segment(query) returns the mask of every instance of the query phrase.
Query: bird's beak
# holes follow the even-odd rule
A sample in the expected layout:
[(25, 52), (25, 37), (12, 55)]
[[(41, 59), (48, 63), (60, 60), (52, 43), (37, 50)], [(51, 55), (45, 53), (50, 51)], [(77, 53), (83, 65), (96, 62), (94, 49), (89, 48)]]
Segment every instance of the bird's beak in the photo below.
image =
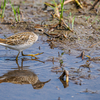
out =
[(52, 37), (50, 35), (45, 32), (43, 33), (49, 37)]

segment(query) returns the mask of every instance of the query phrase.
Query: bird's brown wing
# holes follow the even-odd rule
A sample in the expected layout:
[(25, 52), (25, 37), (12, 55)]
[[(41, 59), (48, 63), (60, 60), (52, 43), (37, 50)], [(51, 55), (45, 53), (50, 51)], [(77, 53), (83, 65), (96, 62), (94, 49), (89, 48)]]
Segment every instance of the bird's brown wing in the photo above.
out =
[(12, 45), (16, 45), (23, 44), (27, 42), (31, 33), (32, 32), (22, 32), (24, 33), (19, 33), (11, 36), (7, 38), (6, 39), (6, 44)]

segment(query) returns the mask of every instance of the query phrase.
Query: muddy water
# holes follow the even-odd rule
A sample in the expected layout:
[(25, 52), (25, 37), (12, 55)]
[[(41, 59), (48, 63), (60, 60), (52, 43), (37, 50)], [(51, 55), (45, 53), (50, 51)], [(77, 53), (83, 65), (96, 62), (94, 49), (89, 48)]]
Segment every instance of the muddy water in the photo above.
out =
[[(99, 59), (92, 61), (94, 60), (87, 62), (87, 58), (83, 60), (81, 58), (77, 58), (82, 51), (85, 51), (86, 54), (91, 56), (92, 57), (99, 57), (100, 52), (99, 51), (99, 44), (93, 48), (89, 48), (90, 45), (99, 41), (99, 36), (100, 30), (99, 32), (100, 21), (98, 21), (100, 17), (99, 12), (97, 16), (96, 14), (95, 16), (94, 12), (89, 12), (92, 16), (88, 15), (84, 10), (85, 15), (84, 17), (82, 12), (80, 16), (77, 10), (73, 4), (67, 4), (69, 5), (65, 7), (66, 11), (64, 15), (68, 16), (69, 12), (68, 12), (70, 9), (73, 15), (69, 17), (69, 23), (70, 21), (70, 17), (77, 16), (75, 20), (75, 22), (74, 33), (68, 31), (62, 30), (57, 30), (53, 32), (57, 34), (60, 33), (68, 33), (67, 36), (69, 38), (60, 40), (61, 39), (55, 39), (52, 43), (46, 41), (50, 39), (47, 36), (43, 35), (40, 36), (38, 41), (31, 47), (25, 50), (24, 51), (25, 54), (35, 53), (39, 53), (44, 52), (44, 53), (38, 56), (38, 60), (34, 59), (30, 59), (30, 57), (25, 57), (19, 56), (18, 62), (17, 63), (15, 59), (18, 52), (4, 47), (0, 46), (0, 99), (3, 100), (7, 100), (9, 97), (9, 100), (43, 100), (62, 100), (66, 99), (71, 100), (81, 100), (79, 99), (86, 100), (99, 100), (100, 98), (100, 85), (99, 87), (100, 81), (100, 63)], [(26, 22), (27, 23), (11, 24), (0, 24), (0, 38), (5, 38), (15, 33), (26, 31), (32, 31), (34, 24), (41, 24), (42, 21), (45, 20), (49, 19), (50, 15), (48, 12), (41, 10), (43, 7), (44, 0), (37, 0), (37, 2), (32, 0), (26, 0), (22, 2), (18, 0), (13, 3), (17, 4), (21, 3), (21, 11), (23, 11), (23, 16), (24, 16), (21, 20)], [(4, 22), (8, 22), (10, 23), (15, 21), (11, 9), (12, 8), (8, 5), (5, 12)], [(69, 71), (69, 84), (67, 85), (65, 84), (65, 80), (63, 81), (59, 80), (59, 77), (62, 73), (64, 69)], [(89, 16), (90, 16), (90, 17), (89, 21), (85, 18)], [(71, 6), (73, 6), (74, 10), (71, 10)], [(29, 81), (24, 81), (24, 78), (28, 80)], [(70, 49), (71, 53), (69, 54), (68, 52)], [(53, 23), (51, 20), (51, 25)], [(89, 66), (87, 66), (87, 63), (88, 63)], [(92, 25), (91, 27), (91, 23), (93, 23)], [(89, 0), (88, 3), (90, 3)], [(50, 23), (46, 21), (47, 23)], [(47, 1), (50, 2), (49, 0)]]
[[(45, 83), (42, 87), (34, 89), (31, 83), (29, 84), (21, 82), (23, 84), (13, 83), (12, 80), (8, 80), (8, 82), (2, 82), (0, 85), (0, 98), (5, 100), (9, 98), (9, 100), (14, 100), (12, 99), (19, 100), (17, 99), (24, 100), (30, 99), (31, 100), (35, 99), (41, 100), (39, 99), (45, 100), (49, 99), (50, 100), (56, 100), (59, 98), (62, 100), (67, 98), (70, 100), (75, 99), (75, 100), (79, 99), (86, 100), (92, 99), (92, 100), (100, 98), (99, 94), (100, 92), (99, 86), (100, 82), (99, 80), (100, 76), (100, 71), (99, 64), (91, 63), (91, 68), (86, 68), (78, 67), (81, 65), (85, 63), (85, 61), (83, 61), (79, 58), (74, 57), (76, 56), (71, 56), (67, 54), (62, 55), (64, 56), (58, 57), (58, 52), (61, 54), (63, 51), (56, 48), (57, 49), (50, 49), (50, 48), (47, 43), (42, 43), (40, 40), (36, 43), (30, 48), (24, 51), (25, 54), (31, 53), (44, 52), (44, 54), (39, 55), (39, 61), (31, 60), (30, 61), (30, 57), (25, 57), (24, 59), (21, 55), (18, 60), (19, 66), (16, 64), (15, 57), (17, 53), (17, 51), (9, 50), (8, 48), (7, 51), (4, 47), (0, 46), (0, 71), (1, 69), (0, 74), (1, 77), (6, 74), (8, 75), (3, 78), (7, 77), (10, 77), (10, 75), (6, 73), (14, 71), (13, 72), (12, 74), (12, 78), (18, 75), (18, 74), (13, 75), (14, 72), (19, 70), (23, 70), (31, 71), (28, 73), (26, 72), (24, 76), (29, 76), (27, 75), (31, 72), (35, 73), (41, 82), (44, 82), (50, 80), (48, 79), (52, 79), (47, 83)], [(69, 75), (70, 79), (69, 82), (69, 86), (66, 86), (66, 89), (60, 80), (58, 79), (61, 74), (62, 69), (60, 67), (59, 69), (60, 65), (59, 61), (62, 60), (63, 60), (63, 64), (64, 68), (65, 69), (69, 71)], [(58, 67), (58, 72), (52, 72), (52, 68), (55, 68)], [(55, 61), (53, 64), (52, 60), (54, 57)], [(41, 49), (39, 51), (39, 45)], [(59, 71), (60, 69), (60, 73)]]
[[(17, 99), (24, 100), (28, 100), (26, 99), (34, 100), (32, 99), (39, 100), (53, 100), (51, 99), (56, 100), (60, 98), (62, 100), (67, 98), (70, 100), (74, 99), (77, 100), (85, 98), (83, 99), (87, 100), (92, 99), (92, 100), (100, 98), (99, 94), (100, 92), (99, 83), (100, 85), (99, 77), (100, 79), (100, 71), (99, 64), (91, 63), (91, 67), (90, 69), (88, 68), (78, 67), (81, 65), (85, 63), (87, 61), (83, 61), (79, 58), (74, 57), (76, 56), (71, 56), (67, 54), (65, 54), (59, 57), (58, 54), (59, 51), (60, 55), (63, 51), (56, 48), (51, 50), (47, 43), (42, 43), (42, 41), (40, 40), (28, 49), (23, 52), (27, 54), (30, 53), (44, 52), (45, 53), (38, 56), (40, 58), (36, 61), (37, 60), (30, 60), (30, 57), (23, 57), (20, 55), (18, 62), (19, 66), (16, 64), (15, 57), (17, 53), (18, 52), (13, 50), (7, 49), (7, 51), (4, 47), (0, 46), (0, 75), (1, 79), (3, 78), (12, 76), (13, 79), (13, 77), (22, 76), (28, 76), (31, 72), (36, 74), (40, 81), (42, 82), (49, 81), (47, 80), (52, 79), (47, 83), (46, 83), (38, 88), (33, 89), (32, 83), (28, 84), (23, 82), (21, 84), (16, 81), (15, 83), (10, 79), (7, 81), (9, 82), (2, 82), (1, 80), (0, 89), (0, 99), (7, 100), (5, 99), (14, 100), (12, 99), (19, 100)], [(69, 71), (69, 75), (70, 79), (69, 81), (69, 85), (65, 87), (64, 86), (60, 80), (58, 79), (62, 72), (61, 73), (62, 69), (61, 70), (60, 65), (59, 61), (62, 60), (63, 60), (63, 64), (64, 68), (65, 69)], [(25, 72), (24, 75), (23, 75), (19, 72), (19, 74), (14, 74), (15, 71), (21, 71), (21, 70), (25, 71), (25, 70), (30, 71), (29, 73)], [(54, 69), (52, 73), (52, 68), (56, 68), (57, 67), (60, 69), (56, 70), (55, 71)], [(54, 64), (52, 61), (53, 57), (55, 59)], [(7, 74), (8, 72), (12, 74)], [(5, 77), (3, 77), (1, 76), (5, 75)], [(39, 47), (41, 48), (39, 51)]]

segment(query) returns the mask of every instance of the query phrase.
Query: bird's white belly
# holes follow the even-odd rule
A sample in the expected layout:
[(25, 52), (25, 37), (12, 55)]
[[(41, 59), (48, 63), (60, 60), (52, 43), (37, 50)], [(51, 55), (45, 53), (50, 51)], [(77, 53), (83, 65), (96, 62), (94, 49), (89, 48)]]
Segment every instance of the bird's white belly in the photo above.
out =
[(15, 45), (11, 45), (0, 43), (0, 45), (7, 47), (11, 49), (13, 49), (21, 52), (22, 51), (25, 49), (26, 49), (32, 46), (33, 44), (34, 43), (27, 44)]

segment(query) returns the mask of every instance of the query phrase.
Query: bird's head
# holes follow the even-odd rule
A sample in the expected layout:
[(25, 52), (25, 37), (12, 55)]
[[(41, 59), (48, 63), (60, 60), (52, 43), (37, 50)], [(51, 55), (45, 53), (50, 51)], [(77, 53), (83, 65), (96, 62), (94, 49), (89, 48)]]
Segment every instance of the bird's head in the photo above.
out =
[(34, 26), (34, 30), (33, 28), (34, 33), (39, 34), (43, 34), (44, 32), (44, 28), (39, 25)]
[(34, 33), (38, 34), (36, 35), (44, 34), (50, 37), (52, 37), (50, 35), (46, 33), (46, 29), (45, 29), (41, 26), (39, 25), (34, 26), (34, 30), (33, 28)]

